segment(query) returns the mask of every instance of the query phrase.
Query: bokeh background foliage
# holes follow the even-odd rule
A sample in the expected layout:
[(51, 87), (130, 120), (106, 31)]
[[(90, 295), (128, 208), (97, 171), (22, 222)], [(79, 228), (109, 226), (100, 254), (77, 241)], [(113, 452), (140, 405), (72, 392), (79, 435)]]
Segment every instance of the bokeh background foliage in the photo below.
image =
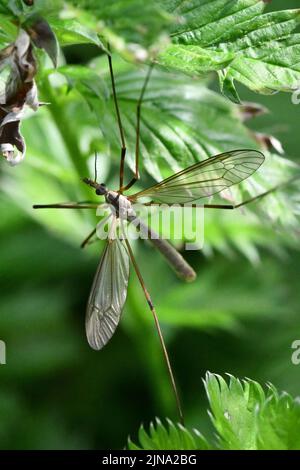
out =
[[(299, 161), (297, 131), (298, 107), (291, 104), (291, 94), (259, 95), (252, 92), (291, 91), (299, 81), (298, 11), (280, 13), (281, 2), (275, 1), (267, 7), (268, 17), (263, 15), (264, 2), (254, 0), (209, 2), (215, 7), (204, 9), (206, 2), (194, 1), (185, 10), (180, 1), (148, 2), (118, 0), (114, 1), (46, 2), (37, 0), (34, 8), (45, 16), (57, 36), (61, 49), (57, 71), (42, 51), (36, 51), (40, 65), (37, 81), (41, 101), (51, 103), (25, 119), (22, 126), (28, 149), (25, 164), (12, 170), (1, 161), (0, 226), (1, 292), (0, 338), (7, 343), (7, 366), (0, 366), (0, 448), (119, 448), (125, 444), (129, 434), (134, 437), (141, 422), (147, 423), (156, 415), (174, 417), (174, 405), (153, 324), (137, 281), (132, 274), (128, 298), (120, 327), (109, 345), (100, 353), (90, 350), (85, 340), (84, 325), (85, 304), (102, 247), (98, 242), (83, 253), (78, 247), (81, 240), (93, 226), (97, 218), (84, 212), (33, 212), (32, 204), (94, 198), (79, 179), (92, 173), (94, 150), (99, 151), (99, 176), (111, 186), (117, 185), (119, 144), (111, 100), (109, 78), (104, 50), (108, 39), (112, 45), (118, 92), (128, 144), (128, 178), (133, 164), (135, 107), (146, 69), (143, 63), (153, 56), (158, 63), (146, 94), (142, 122), (142, 187), (196, 161), (225, 150), (244, 147), (263, 149), (268, 159), (259, 174), (225, 196), (237, 200), (251, 196), (286, 179), (295, 172)], [(207, 370), (249, 377), (263, 383), (269, 381), (295, 395), (299, 388), (299, 371), (291, 362), (291, 344), (299, 335), (299, 202), (296, 187), (289, 187), (244, 212), (207, 213), (205, 227), (205, 245), (202, 251), (185, 254), (198, 273), (198, 279), (191, 285), (182, 284), (151, 246), (137, 242), (134, 248), (160, 317), (180, 387), (188, 424), (209, 433), (211, 428), (206, 412), (207, 403), (201, 379)], [(13, 18), (26, 22), (33, 11), (18, 0), (0, 1), (0, 43), (3, 47), (13, 39), (17, 31)], [(248, 121), (245, 107), (232, 103), (240, 100), (259, 102), (271, 111)], [(268, 141), (262, 134), (273, 135), (283, 143), (286, 154), (279, 157)], [(225, 22), (221, 15), (228, 8), (226, 17), (243, 24), (243, 28)], [(286, 1), (284, 8), (296, 8), (296, 1)], [(248, 73), (254, 59), (256, 67), (252, 75)], [(243, 80), (241, 72), (247, 71), (247, 81)], [(212, 21), (218, 27), (213, 30), (208, 26)], [(226, 96), (220, 95), (219, 84)]]

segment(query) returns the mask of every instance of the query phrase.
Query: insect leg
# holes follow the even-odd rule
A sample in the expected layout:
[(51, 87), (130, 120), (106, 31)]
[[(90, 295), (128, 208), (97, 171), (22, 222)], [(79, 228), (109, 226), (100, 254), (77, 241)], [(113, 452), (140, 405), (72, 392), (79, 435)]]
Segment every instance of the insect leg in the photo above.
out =
[(50, 208), (57, 209), (94, 209), (98, 208), (101, 204), (85, 202), (65, 202), (67, 203), (46, 204), (38, 204), (32, 205), (33, 209), (52, 209)]
[(140, 144), (140, 131), (141, 115), (141, 111), (143, 100), (150, 78), (154, 65), (153, 61), (149, 67), (144, 82), (139, 99), (138, 99), (136, 111), (136, 135), (135, 158), (135, 172), (134, 176), (131, 180), (125, 187), (121, 188), (123, 192), (131, 187), (132, 187), (139, 178), (139, 166)]
[(130, 244), (127, 238), (125, 238), (125, 242), (128, 250), (129, 255), (135, 270), (141, 286), (147, 301), (149, 307), (152, 313), (158, 334), (162, 349), (168, 372), (171, 384), (174, 394), (176, 402), (177, 408), (178, 413), (181, 424), (184, 425), (184, 418), (181, 403), (174, 376), (168, 353), (166, 347), (157, 314), (149, 293), (146, 287), (142, 276), (133, 254)]
[(113, 97), (119, 130), (121, 142), (121, 146), (120, 167), (120, 192), (122, 192), (123, 183), (124, 177), (124, 167), (126, 152), (126, 144), (123, 126), (122, 123), (120, 111), (117, 98), (115, 82), (111, 55), (108, 53), (108, 61), (111, 80), (112, 89)]
[(133, 217), (131, 220), (134, 224), (141, 232), (155, 246), (166, 259), (171, 266), (175, 271), (178, 276), (185, 281), (188, 282), (194, 281), (196, 277), (196, 273), (193, 269), (171, 243), (164, 239), (159, 237), (159, 235), (150, 227), (137, 217)]
[[(112, 216), (112, 214), (111, 212), (108, 216), (104, 217), (90, 233), (84, 240), (81, 244), (81, 248), (85, 248), (87, 245), (91, 243), (90, 241), (92, 238), (97, 232), (99, 230), (105, 225)], [(104, 207), (107, 204), (103, 204)], [(100, 237), (99, 239), (101, 239)]]
[(97, 230), (97, 227), (93, 229), (90, 233), (84, 240), (81, 244), (80, 246), (81, 248), (85, 248), (89, 243), (92, 237), (96, 234)]
[(299, 175), (295, 177), (294, 177), (289, 180), (274, 187), (258, 195), (253, 197), (234, 205), (218, 204), (204, 204), (203, 208), (218, 209), (236, 209), (246, 205), (257, 201), (273, 193), (278, 190), (283, 188), (299, 179)]

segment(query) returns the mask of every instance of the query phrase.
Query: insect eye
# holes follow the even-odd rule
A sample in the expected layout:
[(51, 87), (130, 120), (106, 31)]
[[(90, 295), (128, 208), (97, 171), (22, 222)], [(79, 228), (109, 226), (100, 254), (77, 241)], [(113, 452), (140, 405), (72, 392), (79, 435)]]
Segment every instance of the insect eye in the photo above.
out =
[(107, 192), (106, 187), (106, 185), (102, 183), (103, 184), (100, 184), (96, 190), (96, 194), (99, 195), (103, 195)]

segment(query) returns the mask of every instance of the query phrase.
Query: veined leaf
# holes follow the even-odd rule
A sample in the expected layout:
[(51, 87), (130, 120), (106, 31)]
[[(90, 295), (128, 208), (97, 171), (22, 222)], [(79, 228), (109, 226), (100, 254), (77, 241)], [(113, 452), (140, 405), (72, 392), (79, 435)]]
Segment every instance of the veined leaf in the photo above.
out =
[[(227, 0), (215, 0), (211, 2), (193, 0), (187, 3), (171, 0), (165, 5), (182, 18), (181, 24), (174, 25), (171, 34), (173, 44), (165, 49), (158, 57), (159, 63), (185, 72), (196, 74), (204, 71), (225, 69), (220, 75), (221, 89), (227, 96), (235, 102), (240, 101), (234, 86), (235, 79), (256, 92), (265, 93), (272, 93), (276, 91), (291, 91), (298, 87), (300, 79), (300, 57), (299, 34), (292, 34), (300, 22), (300, 9), (264, 13), (265, 2), (258, 0), (238, 0), (234, 2)], [(196, 60), (190, 61), (190, 51), (196, 51), (198, 47), (200, 56), (204, 57), (203, 48), (207, 53), (207, 70), (203, 61), (201, 69)], [(212, 60), (215, 54), (220, 54), (219, 58), (232, 58), (231, 62), (222, 66), (221, 61)]]
[[(210, 90), (204, 82), (200, 83), (182, 76), (175, 76), (154, 68), (142, 105), (141, 138), (141, 171), (142, 181), (135, 186), (134, 191), (151, 184), (150, 176), (158, 181), (196, 162), (225, 151), (240, 148), (259, 148), (259, 144), (248, 131), (236, 107), (220, 95)], [(51, 103), (42, 109), (43, 119), (36, 118), (34, 123), (43, 129), (43, 135), (49, 134), (51, 127), (51, 116), (59, 116), (55, 122), (63, 138), (68, 139), (69, 153), (63, 148), (57, 151), (57, 138), (44, 139), (41, 147), (36, 150), (36, 143), (32, 141), (30, 128), (35, 124), (28, 121), (24, 127), (24, 133), (28, 143), (28, 165), (46, 166), (39, 153), (46, 156), (50, 173), (59, 176), (69, 154), (78, 167), (78, 178), (88, 175), (87, 162), (92, 163), (94, 150), (101, 154), (101, 178), (111, 187), (116, 187), (117, 170), (111, 172), (115, 179), (110, 179), (108, 173), (109, 164), (115, 169), (119, 166), (120, 144), (113, 100), (109, 91), (111, 86), (105, 58), (92, 62), (91, 68), (67, 66), (58, 69), (67, 79), (67, 87), (65, 81), (51, 81), (52, 89), (48, 95), (48, 87), (43, 87), (43, 75), (40, 82), (41, 100)], [(239, 211), (215, 211), (205, 212), (206, 226), (204, 251), (208, 256), (214, 249), (232, 257), (236, 250), (240, 251), (256, 265), (259, 259), (258, 246), (270, 246), (276, 252), (297, 242), (294, 228), (298, 226), (296, 212), (299, 202), (293, 200), (285, 189), (269, 196), (258, 204), (249, 206), (253, 217), (246, 217)], [(119, 63), (114, 60), (117, 92), (124, 128), (127, 146), (126, 163), (133, 169), (134, 165), (136, 130), (136, 106), (144, 81), (146, 71), (140, 71), (123, 61)], [(279, 183), (289, 179), (295, 170), (290, 162), (281, 157), (267, 155), (266, 161), (259, 173), (223, 196), (237, 202), (269, 189)], [(219, 319), (225, 326), (236, 321), (230, 314), (227, 321), (217, 305), (210, 319), (208, 314), (197, 322), (198, 326), (218, 324)], [(27, 188), (26, 182), (29, 177), (18, 180), (18, 188), (31, 195), (34, 202), (39, 202), (39, 194), (34, 192), (34, 187)], [(60, 177), (53, 177), (61, 191), (50, 202), (69, 199), (68, 193), (62, 198)], [(82, 98), (72, 92), (66, 93), (73, 89), (78, 90), (95, 112), (91, 113)], [(280, 235), (273, 230), (285, 226), (285, 234)], [(189, 310), (191, 314), (186, 317), (187, 323), (194, 321), (193, 311)], [(90, 193), (78, 197), (85, 200), (91, 197)], [(85, 224), (77, 231), (82, 233), (87, 228)], [(18, 193), (18, 203), (25, 200), (25, 196), (21, 198)], [(78, 184), (79, 193), (85, 188)], [(175, 315), (173, 321), (181, 322)], [(268, 229), (266, 229), (266, 217), (268, 217)], [(51, 226), (54, 221), (49, 214)], [(127, 170), (126, 179), (131, 176)], [(90, 165), (90, 175), (94, 171)], [(45, 177), (42, 170), (40, 177)], [(230, 304), (226, 311), (232, 309)], [(43, 214), (45, 222), (48, 218)]]
[[(154, 69), (145, 94), (142, 107), (141, 130), (141, 160), (147, 172), (158, 181), (169, 175), (200, 160), (229, 149), (245, 147), (257, 148), (257, 143), (251, 137), (246, 128), (242, 123), (235, 109), (219, 95), (208, 89), (205, 83), (199, 83), (188, 79), (182, 75), (176, 76)], [(127, 162), (133, 170), (134, 162), (136, 131), (136, 107), (145, 78), (146, 70), (142, 71), (131, 69), (115, 62), (115, 69), (117, 92), (123, 120), (128, 149), (127, 156)], [(107, 103), (107, 109), (105, 115), (99, 117), (99, 123), (106, 137), (112, 146), (113, 155), (118, 155), (119, 143), (118, 130), (116, 124), (112, 95)], [(93, 62), (92, 67), (101, 73), (110, 89), (110, 79), (106, 71), (108, 66), (101, 60)], [(97, 112), (97, 102), (94, 108)]]
[(176, 70), (190, 74), (204, 74), (214, 70), (224, 69), (233, 59), (234, 55), (229, 52), (223, 52), (208, 50), (197, 45), (184, 45), (170, 44), (159, 57), (158, 62), (160, 62), (163, 56), (163, 66), (172, 70)]
[[(225, 151), (240, 148), (259, 148), (259, 144), (248, 130), (235, 106), (218, 94), (208, 89), (205, 83), (200, 83), (182, 76), (176, 76), (154, 69), (142, 104), (141, 137), (141, 175), (143, 180), (135, 186), (134, 190), (151, 184), (150, 176), (158, 181), (196, 162)], [(42, 95), (42, 100), (50, 103), (44, 111), (52, 113), (52, 108), (64, 113), (64, 120), (69, 126), (61, 125), (61, 132), (64, 137), (65, 127), (71, 128), (80, 122), (80, 132), (72, 138), (77, 147), (74, 155), (80, 164), (97, 149), (103, 156), (105, 164), (119, 166), (120, 144), (113, 100), (109, 90), (111, 86), (105, 57), (92, 63), (90, 68), (64, 66), (57, 70), (67, 78), (67, 86), (53, 80), (51, 96)], [(299, 202), (293, 200), (285, 189), (248, 208), (256, 214), (246, 211), (247, 217), (241, 211), (207, 211), (205, 215), (205, 244), (203, 250), (208, 255), (215, 250), (232, 257), (234, 249), (240, 251), (256, 265), (259, 260), (259, 253), (256, 247), (267, 245), (277, 253), (282, 247), (296, 244), (295, 229), (298, 225), (296, 213)], [(136, 106), (144, 81), (146, 71), (140, 71), (124, 62), (114, 61), (117, 92), (125, 134), (127, 147), (126, 163), (134, 169), (136, 125)], [(294, 166), (282, 157), (268, 155), (265, 163), (259, 173), (224, 195), (237, 202), (260, 193), (290, 178), (295, 170)], [(201, 327), (224, 322), (224, 326), (235, 321), (234, 315), (223, 315), (224, 311), (215, 306), (213, 315), (210, 311), (196, 323)], [(73, 89), (77, 90), (94, 110), (96, 119), (80, 98), (72, 93), (65, 94)], [(53, 140), (48, 143), (49, 155), (57, 155)], [(186, 318), (186, 324), (195, 321), (192, 308)], [(56, 166), (62, 164), (62, 154), (58, 162), (51, 156), (50, 161)], [(286, 233), (275, 233), (274, 226), (278, 229), (284, 226)], [(78, 147), (83, 148), (85, 157), (78, 157)], [(116, 178), (112, 181), (106, 180), (107, 184), (114, 188)], [(106, 179), (101, 162), (101, 178)], [(86, 175), (86, 170), (81, 170), (78, 178)], [(183, 322), (174, 315), (173, 322)], [(226, 311), (231, 311), (233, 305), (229, 305)], [(131, 177), (127, 170), (126, 178)], [(266, 229), (266, 216), (269, 222)], [(52, 69), (46, 74), (53, 74)], [(20, 181), (19, 187), (25, 184)], [(41, 91), (43, 85), (41, 76)], [(82, 119), (84, 114), (84, 127)], [(56, 173), (60, 174), (58, 167)]]
[[(158, 181), (169, 175), (189, 166), (196, 162), (225, 151), (240, 148), (254, 148), (261, 149), (259, 142), (250, 133), (239, 115), (236, 107), (216, 93), (208, 89), (205, 84), (190, 80), (183, 76), (174, 76), (154, 69), (144, 97), (141, 116), (140, 141), (140, 150), (143, 164), (147, 172)], [(145, 72), (131, 71), (123, 71), (120, 63), (121, 70), (118, 74), (118, 64), (115, 68), (118, 98), (122, 116), (128, 150), (126, 160), (133, 171), (134, 165), (136, 133), (136, 106), (145, 77)], [(270, 155), (260, 171), (252, 177), (231, 190), (231, 198), (237, 202), (248, 197), (241, 194), (240, 189), (245, 189), (247, 194), (253, 196), (289, 179), (298, 170), (287, 160)], [(98, 118), (105, 137), (111, 145), (113, 155), (118, 155), (119, 145), (118, 129), (115, 123), (115, 112), (113, 102), (111, 98), (107, 103), (106, 112)], [(276, 198), (261, 202), (262, 213), (276, 221), (284, 213), (288, 217), (292, 216), (281, 209), (286, 203), (283, 191), (281, 196), (276, 193)], [(92, 64), (100, 72), (106, 69), (101, 61)], [(295, 212), (298, 207), (297, 201), (291, 212)], [(109, 79), (106, 74), (107, 85), (110, 87)], [(95, 102), (95, 111), (99, 105)], [(290, 218), (289, 223), (294, 224)]]

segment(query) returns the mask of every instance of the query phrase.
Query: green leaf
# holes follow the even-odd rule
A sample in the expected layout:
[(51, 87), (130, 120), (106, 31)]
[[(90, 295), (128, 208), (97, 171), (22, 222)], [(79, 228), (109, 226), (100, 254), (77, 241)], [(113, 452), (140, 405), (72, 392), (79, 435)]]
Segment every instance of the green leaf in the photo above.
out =
[[(114, 105), (110, 91), (110, 80), (107, 70), (106, 58), (92, 62), (91, 67), (67, 66), (59, 68), (58, 72), (66, 77), (66, 82), (49, 70), (42, 74), (39, 84), (41, 92), (40, 99), (51, 104), (39, 111), (33, 123), (31, 119), (24, 123), (24, 132), (28, 147), (27, 165), (43, 167), (45, 172), (52, 174), (53, 183), (60, 188), (56, 199), (54, 190), (52, 202), (70, 199), (68, 186), (64, 197), (61, 190), (61, 178), (64, 171), (63, 159), (71, 158), (78, 172), (76, 181), (88, 174), (87, 164), (92, 162), (95, 149), (100, 154), (101, 178), (111, 187), (117, 185), (120, 145)], [(159, 180), (196, 162), (226, 150), (249, 147), (255, 148), (259, 145), (242, 122), (241, 114), (235, 106), (218, 94), (208, 89), (207, 84), (196, 82), (183, 76), (176, 76), (154, 69), (142, 106), (141, 139), (141, 180), (134, 188), (150, 186), (153, 182), (152, 178)], [(205, 241), (203, 252), (209, 256), (216, 250), (232, 258), (238, 250), (254, 264), (260, 263), (258, 247), (265, 246), (274, 253), (282, 255), (284, 247), (297, 244), (297, 200), (292, 199), (295, 190), (292, 186), (288, 192), (286, 188), (244, 211), (206, 211), (205, 216)], [(210, 294), (203, 293), (204, 304), (203, 315), (198, 316), (197, 288), (189, 285), (191, 298), (195, 298), (195, 303), (185, 304), (186, 297), (180, 298), (180, 290), (174, 295), (187, 315), (172, 315), (171, 303), (165, 306), (165, 319), (172, 324), (223, 327), (233, 328), (238, 322), (239, 303), (228, 297), (224, 287), (224, 296), (229, 302), (225, 304), (210, 304)], [(146, 70), (139, 70), (123, 61), (117, 62), (114, 58), (117, 92), (126, 137), (127, 149), (126, 163), (134, 169), (136, 129), (136, 105), (144, 82)], [(295, 171), (293, 165), (282, 157), (268, 155), (265, 163), (259, 173), (232, 190), (229, 196), (237, 202), (260, 193), (283, 181), (288, 180)], [(9, 190), (9, 195), (22, 205), (30, 193), (33, 201), (39, 202), (39, 192), (27, 187), (28, 176), (18, 179), (18, 190), (25, 194), (21, 196)], [(67, 140), (70, 151), (61, 146), (58, 153), (58, 138), (46, 138), (53, 124), (53, 116), (62, 138)], [(255, 309), (242, 301), (248, 293), (246, 287), (243, 292), (235, 293), (236, 297), (245, 307), (239, 315), (255, 315)], [(39, 126), (38, 133), (44, 136), (41, 148), (36, 148), (36, 136), (33, 140), (31, 128), (36, 124)], [(56, 219), (43, 213), (40, 219), (53, 227)], [(87, 226), (84, 222), (77, 230), (82, 234)], [(44, 79), (47, 83), (50, 72), (51, 88), (44, 86)], [(79, 196), (85, 200), (90, 198), (90, 193)], [(265, 304), (263, 294), (260, 298), (262, 310)], [(107, 175), (110, 167), (113, 180)], [(222, 268), (215, 274), (222, 276)], [(88, 172), (93, 172), (92, 163)], [(37, 176), (32, 175), (33, 180), (38, 180)], [(179, 248), (181, 241), (175, 240)], [(131, 176), (127, 169), (126, 178)], [(38, 155), (44, 155), (47, 162)], [(81, 185), (76, 186), (81, 193)], [(66, 173), (70, 179), (69, 168)], [(63, 226), (68, 225), (65, 219)]]
[(7, 2), (7, 6), (6, 8), (17, 17), (21, 16), (24, 12), (26, 8), (25, 4), (21, 1), (23, 0), (8, 0)]
[[(208, 88), (206, 84), (197, 82), (182, 75), (172, 75), (154, 69), (143, 100), (140, 133), (140, 155), (146, 172), (158, 181), (201, 160), (225, 151), (240, 148), (261, 148), (259, 143), (242, 122), (242, 118), (236, 107)], [(145, 78), (145, 72), (136, 71), (115, 62), (115, 72), (118, 97), (127, 143), (127, 152), (126, 161), (132, 170), (134, 169), (136, 130), (136, 106)], [(232, 189), (231, 193), (233, 201), (240, 201), (268, 189), (273, 186), (289, 179), (297, 170), (285, 159), (269, 156), (260, 171), (249, 180)], [(110, 144), (112, 157), (119, 154), (119, 141), (113, 100), (111, 96), (104, 114), (98, 115), (99, 123), (105, 137)], [(291, 204), (283, 194), (277, 194), (272, 203), (270, 198), (266, 201), (262, 201), (259, 205), (263, 217), (267, 216), (275, 220), (283, 216), (282, 222), (295, 227), (297, 219), (290, 218), (290, 213), (282, 209), (285, 204)], [(101, 59), (92, 63), (93, 70), (98, 70), (106, 79), (108, 88), (110, 88), (110, 80), (105, 71), (105, 65)], [(93, 107), (97, 113), (99, 106), (96, 101)], [(241, 193), (240, 189), (245, 190), (245, 194)], [(284, 221), (285, 216), (291, 219)], [(296, 202), (294, 209), (298, 207)]]
[(207, 373), (205, 385), (211, 409), (211, 417), (219, 436), (221, 448), (235, 450), (239, 449), (246, 450), (300, 450), (299, 428), (300, 422), (300, 404), (298, 398), (294, 399), (286, 393), (280, 394), (273, 385), (270, 384), (266, 394), (258, 383), (249, 379), (241, 381), (230, 375), (229, 385), (220, 375)]
[(300, 50), (300, 35), (298, 34), (293, 37), (264, 47), (256, 50), (256, 57), (246, 56), (246, 50), (243, 56), (237, 57), (226, 71), (224, 76), (226, 81), (232, 81), (236, 80), (242, 83), (252, 90), (256, 92), (267, 94), (271, 94), (277, 91), (293, 91), (299, 86), (300, 78), (300, 68), (299, 64)]
[(240, 450), (252, 450), (256, 449), (256, 435), (257, 431), (256, 416), (256, 407), (263, 402), (265, 398), (264, 393), (258, 383), (250, 381), (241, 382), (237, 379), (231, 376), (229, 384), (220, 376), (208, 373), (206, 377), (205, 384), (211, 410), (211, 417), (220, 439), (220, 444), (223, 449)]
[[(154, 69), (143, 100), (141, 126), (141, 160), (147, 172), (158, 181), (169, 175), (200, 160), (223, 151), (244, 147), (257, 148), (257, 144), (243, 124), (235, 108), (218, 94), (208, 89), (206, 84), (193, 81), (182, 75), (176, 76)], [(114, 61), (117, 91), (128, 147), (126, 160), (130, 167), (134, 168), (136, 130), (136, 106), (145, 78), (146, 70), (139, 71)], [(112, 155), (118, 155), (119, 142), (112, 97), (111, 95), (107, 105), (107, 111), (104, 116), (99, 116), (99, 123), (107, 139), (112, 147)], [(106, 63), (101, 60), (93, 62), (92, 67), (104, 77), (110, 90), (110, 79), (108, 75)], [(95, 102), (95, 112), (99, 104)]]
[(45, 17), (49, 14), (56, 14), (63, 6), (63, 0), (51, 0), (51, 3), (47, 0), (35, 0), (32, 5), (26, 4), (26, 2), (22, 0), (9, 0), (5, 3), (8, 5), (4, 6), (0, 5), (0, 13), (2, 12), (2, 8), (5, 14), (9, 13), (14, 15), (15, 17), (24, 21), (28, 18), (33, 15), (37, 15)]
[(196, 45), (181, 45), (171, 44), (158, 56), (157, 61), (171, 70), (177, 70), (189, 74), (204, 74), (208, 72), (225, 68), (233, 59), (234, 55), (229, 52), (219, 52), (208, 50)]
[(52, 28), (55, 32), (61, 46), (64, 46), (74, 44), (79, 44), (90, 43), (95, 45), (105, 50), (105, 48), (103, 44), (99, 38), (97, 33), (92, 29), (86, 26), (78, 21), (74, 19), (50, 19), (50, 23)]
[(8, 43), (9, 42), (13, 42), (16, 38), (18, 31), (18, 30), (17, 26), (13, 24), (11, 20), (12, 18), (6, 15), (2, 14), (0, 14), (0, 40), (3, 45)]
[(299, 399), (294, 399), (289, 395), (285, 393), (280, 395), (274, 389), (270, 394), (270, 396), (261, 407), (258, 414), (258, 449), (269, 450), (300, 450), (300, 436), (299, 432), (300, 422), (300, 404)]
[(173, 26), (171, 34), (174, 43), (189, 45), (187, 44), (201, 45), (204, 47), (214, 47), (220, 44), (231, 42), (232, 38), (237, 38), (242, 32), (241, 30), (247, 22), (251, 21), (263, 12), (265, 5), (263, 1), (255, 0), (238, 0), (234, 1), (226, 0), (215, 0), (208, 2), (205, 0), (191, 0), (188, 4), (177, 0), (169, 0), (166, 6), (182, 18), (179, 24)]
[[(75, 7), (72, 11), (74, 15), (79, 14), (78, 20), (81, 20), (80, 7), (85, 15), (90, 14), (99, 22), (101, 22), (101, 33), (106, 39), (110, 39), (111, 34), (118, 36), (124, 43), (123, 48), (127, 42), (127, 46), (135, 44), (141, 47), (148, 47), (157, 41), (160, 35), (170, 23), (173, 18), (172, 14), (167, 12), (163, 4), (160, 5), (156, 0), (147, 0), (147, 3), (143, 0), (112, 0), (108, 2), (95, 0), (82, 0), (70, 2)], [(121, 43), (119, 48), (122, 49)]]
[(273, 385), (269, 385), (266, 393), (260, 384), (250, 379), (240, 380), (227, 373), (229, 382), (219, 375), (207, 372), (204, 383), (210, 407), (209, 412), (218, 440), (218, 445), (209, 443), (198, 430), (189, 431), (181, 425), (176, 425), (167, 419), (168, 428), (157, 418), (155, 424), (151, 423), (148, 434), (142, 425), (138, 431), (139, 445), (134, 444), (129, 438), (128, 445), (129, 450), (203, 450), (210, 449), (237, 450), (300, 450), (299, 428), (300, 422), (300, 403), (298, 398), (294, 399), (286, 393), (279, 393)]
[(48, 70), (45, 75), (52, 76), (50, 75), (54, 73), (58, 73), (62, 75), (66, 78), (68, 86), (68, 92), (72, 89), (76, 89), (83, 97), (89, 104), (94, 102), (96, 96), (97, 100), (98, 112), (101, 107), (101, 102), (104, 107), (105, 101), (109, 95), (109, 93), (105, 83), (102, 79), (96, 72), (89, 68), (82, 66), (77, 66), (63, 66), (56, 69), (56, 71)]
[[(182, 18), (182, 22), (172, 27), (171, 36), (173, 44), (162, 51), (158, 58), (159, 63), (188, 73), (197, 74), (201, 73), (207, 65), (207, 70), (215, 70), (224, 69), (223, 73), (219, 74), (222, 92), (234, 102), (240, 102), (234, 86), (234, 81), (239, 81), (254, 91), (262, 93), (272, 93), (276, 91), (291, 91), (298, 87), (300, 76), (300, 68), (299, 64), (300, 50), (299, 34), (292, 34), (300, 22), (300, 9), (288, 10), (269, 13), (263, 13), (265, 2), (257, 0), (238, 0), (234, 2), (227, 0), (216, 0), (209, 2), (194, 0), (187, 5), (181, 2), (170, 0), (166, 6)], [(188, 60), (191, 49), (201, 51), (201, 68), (196, 60)], [(214, 53), (224, 58), (232, 59), (227, 65), (221, 61), (210, 60)]]
[(211, 446), (205, 438), (196, 430), (190, 431), (181, 425), (179, 424), (175, 424), (171, 421), (167, 419), (167, 426), (165, 425), (157, 418), (155, 424), (151, 422), (148, 434), (142, 425), (139, 430), (138, 434), (139, 442), (139, 446), (135, 444), (129, 438), (128, 443), (128, 450), (139, 450), (143, 449), (150, 450), (207, 450), (211, 448)]
[(231, 77), (226, 77), (225, 73), (222, 69), (218, 74), (219, 78), (220, 89), (223, 94), (233, 102), (237, 104), (241, 104), (241, 101), (237, 91), (235, 87), (234, 81)]

